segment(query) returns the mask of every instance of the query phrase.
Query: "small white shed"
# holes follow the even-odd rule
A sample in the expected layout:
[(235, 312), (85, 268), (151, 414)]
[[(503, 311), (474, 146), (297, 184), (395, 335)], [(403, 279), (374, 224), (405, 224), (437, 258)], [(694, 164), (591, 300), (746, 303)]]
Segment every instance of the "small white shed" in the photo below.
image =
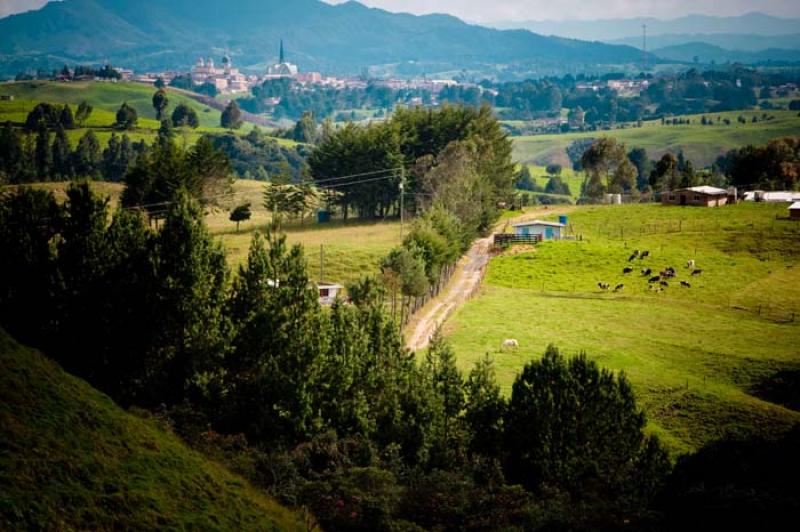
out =
[(333, 283), (318, 282), (319, 298), (320, 305), (332, 305), (341, 290), (343, 290), (343, 286)]
[(532, 220), (534, 221), (518, 223), (512, 226), (516, 235), (526, 236), (535, 235), (540, 235), (542, 240), (562, 240), (562, 230), (566, 227), (563, 223), (536, 220)]

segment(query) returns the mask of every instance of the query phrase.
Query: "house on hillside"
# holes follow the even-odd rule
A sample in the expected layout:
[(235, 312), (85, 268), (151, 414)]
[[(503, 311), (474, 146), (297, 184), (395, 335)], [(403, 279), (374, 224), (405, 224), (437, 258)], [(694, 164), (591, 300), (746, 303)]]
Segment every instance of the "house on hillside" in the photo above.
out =
[(540, 240), (562, 240), (563, 229), (567, 226), (562, 223), (537, 220), (519, 223), (512, 225), (514, 229), (514, 234), (518, 236), (531, 236), (538, 235)]
[(708, 186), (700, 186), (673, 190), (675, 191), (662, 192), (661, 197), (662, 205), (700, 206), (709, 207), (726, 205), (728, 198), (728, 191), (724, 189)]
[(332, 283), (321, 282), (317, 284), (319, 292), (319, 301), (321, 305), (331, 305), (335, 300), (344, 287), (338, 284)]
[(800, 201), (797, 202), (792, 204), (789, 208), (789, 213), (790, 219), (800, 221)]

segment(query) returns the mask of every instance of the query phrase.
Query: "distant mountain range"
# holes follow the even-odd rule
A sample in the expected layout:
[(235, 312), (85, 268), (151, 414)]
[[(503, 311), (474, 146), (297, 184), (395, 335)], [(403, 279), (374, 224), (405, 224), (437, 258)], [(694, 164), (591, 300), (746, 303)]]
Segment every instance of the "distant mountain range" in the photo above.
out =
[(660, 48), (653, 51), (661, 58), (675, 61), (688, 62), (694, 62), (695, 58), (702, 64), (713, 62), (718, 64), (738, 62), (744, 64), (749, 64), (769, 62), (800, 62), (800, 54), (797, 50), (771, 49), (759, 51), (746, 51), (728, 50), (709, 44), (701, 42), (695, 42)]
[(662, 20), (651, 18), (617, 19), (581, 21), (545, 21), (499, 22), (491, 25), (502, 29), (525, 29), (547, 35), (629, 45), (641, 49), (643, 45), (643, 26), (647, 26), (647, 49), (660, 58), (669, 61), (693, 61), (696, 56), (703, 63), (739, 62), (749, 64), (769, 61), (800, 62), (800, 19), (783, 19), (759, 13), (750, 13), (736, 17), (717, 17), (701, 15), (691, 15), (670, 20)]
[[(700, 42), (729, 50), (735, 50), (755, 52), (770, 49), (800, 50), (800, 32), (799, 33), (772, 36), (765, 35), (725, 33), (709, 34), (668, 34), (648, 36), (648, 50), (654, 50), (661, 48)], [(618, 44), (625, 44), (639, 48), (642, 48), (642, 37), (640, 36), (623, 38), (609, 41)], [(800, 26), (796, 29), (800, 31)]]
[(334, 6), (317, 0), (239, 0), (230, 3), (217, 0), (66, 0), (48, 4), (39, 10), (0, 19), (0, 73), (8, 75), (32, 66), (55, 66), (66, 63), (107, 61), (139, 70), (188, 68), (198, 56), (230, 54), (237, 65), (259, 71), (277, 59), (278, 40), (284, 39), (290, 60), (305, 69), (335, 74), (356, 74), (366, 67), (379, 67), (386, 73), (416, 75), (439, 72), (469, 70), (499, 73), (506, 76), (595, 71), (603, 65), (639, 64), (642, 53), (632, 47), (543, 36), (520, 30), (502, 31), (468, 24), (452, 16), (395, 14), (350, 2)]
[(628, 38), (632, 40), (638, 39), (637, 45), (641, 44), (642, 26), (646, 24), (648, 37), (670, 34), (743, 34), (769, 36), (797, 34), (800, 28), (800, 19), (786, 19), (755, 12), (733, 17), (722, 17), (702, 15), (691, 15), (668, 20), (644, 18), (592, 20), (540, 21), (499, 21), (489, 25), (498, 29), (526, 29), (540, 34), (595, 41), (610, 42)]

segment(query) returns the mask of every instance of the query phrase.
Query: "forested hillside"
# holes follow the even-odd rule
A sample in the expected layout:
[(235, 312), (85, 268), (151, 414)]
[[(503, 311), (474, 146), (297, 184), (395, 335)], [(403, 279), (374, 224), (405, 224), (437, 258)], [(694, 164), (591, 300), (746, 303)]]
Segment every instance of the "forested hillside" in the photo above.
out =
[(333, 6), (317, 0), (243, 0), (232, 6), (210, 0), (188, 1), (67, 0), (48, 4), (41, 10), (0, 19), (0, 72), (13, 74), (30, 66), (106, 60), (137, 69), (173, 68), (193, 64), (197, 56), (221, 49), (230, 50), (236, 64), (262, 68), (276, 59), (279, 39), (284, 39), (292, 61), (309, 70), (322, 70), (330, 73), (355, 74), (367, 66), (414, 62), (421, 73), (466, 68), (492, 63), (526, 63), (552, 70), (567, 64), (592, 68), (599, 63), (619, 64), (640, 61), (641, 53), (630, 47), (545, 37), (525, 31), (501, 31), (469, 25), (451, 16), (435, 15), (420, 17), (368, 8), (355, 2)]

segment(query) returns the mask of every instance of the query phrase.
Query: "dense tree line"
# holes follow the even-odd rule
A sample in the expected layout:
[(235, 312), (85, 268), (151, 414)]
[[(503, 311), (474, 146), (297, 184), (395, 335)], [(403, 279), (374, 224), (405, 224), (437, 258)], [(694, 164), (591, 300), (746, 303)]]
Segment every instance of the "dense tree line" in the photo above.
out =
[(479, 109), (461, 106), (445, 106), (439, 110), (417, 109), (400, 109), (386, 122), (362, 127), (351, 124), (327, 133), (310, 155), (308, 161), (312, 176), (322, 187), (335, 188), (341, 193), (340, 204), (345, 216), (353, 209), (362, 217), (383, 217), (399, 209), (401, 168), (410, 168), (403, 191), (410, 199), (407, 205), (414, 209), (422, 209), (433, 201), (448, 201), (447, 189), (453, 192), (452, 201), (457, 201), (465, 208), (476, 209), (466, 224), (474, 231), (487, 231), (497, 212), (496, 203), (508, 195), (513, 186), (514, 168), (511, 159), (511, 144), (487, 106)]
[(126, 134), (120, 136), (113, 132), (106, 148), (102, 149), (98, 138), (92, 130), (88, 130), (73, 148), (63, 128), (59, 126), (52, 132), (42, 126), (35, 135), (22, 132), (7, 122), (0, 132), (0, 180), (10, 184), (17, 184), (34, 182), (70, 180), (77, 177), (102, 178), (111, 181), (120, 181), (127, 171), (148, 148), (144, 141), (132, 142)]
[(733, 185), (752, 189), (757, 188), (769, 190), (798, 190), (800, 186), (800, 137), (787, 137), (770, 140), (766, 145), (760, 146), (747, 145), (741, 148), (732, 150), (717, 159), (715, 167), (728, 176)]
[(290, 147), (281, 145), (273, 137), (267, 136), (259, 127), (255, 127), (244, 136), (232, 134), (211, 134), (207, 136), (211, 142), (214, 148), (226, 154), (230, 161), (232, 169), (239, 177), (264, 181), (291, 182), (300, 182), (307, 173), (306, 159), (310, 150), (304, 146)]

